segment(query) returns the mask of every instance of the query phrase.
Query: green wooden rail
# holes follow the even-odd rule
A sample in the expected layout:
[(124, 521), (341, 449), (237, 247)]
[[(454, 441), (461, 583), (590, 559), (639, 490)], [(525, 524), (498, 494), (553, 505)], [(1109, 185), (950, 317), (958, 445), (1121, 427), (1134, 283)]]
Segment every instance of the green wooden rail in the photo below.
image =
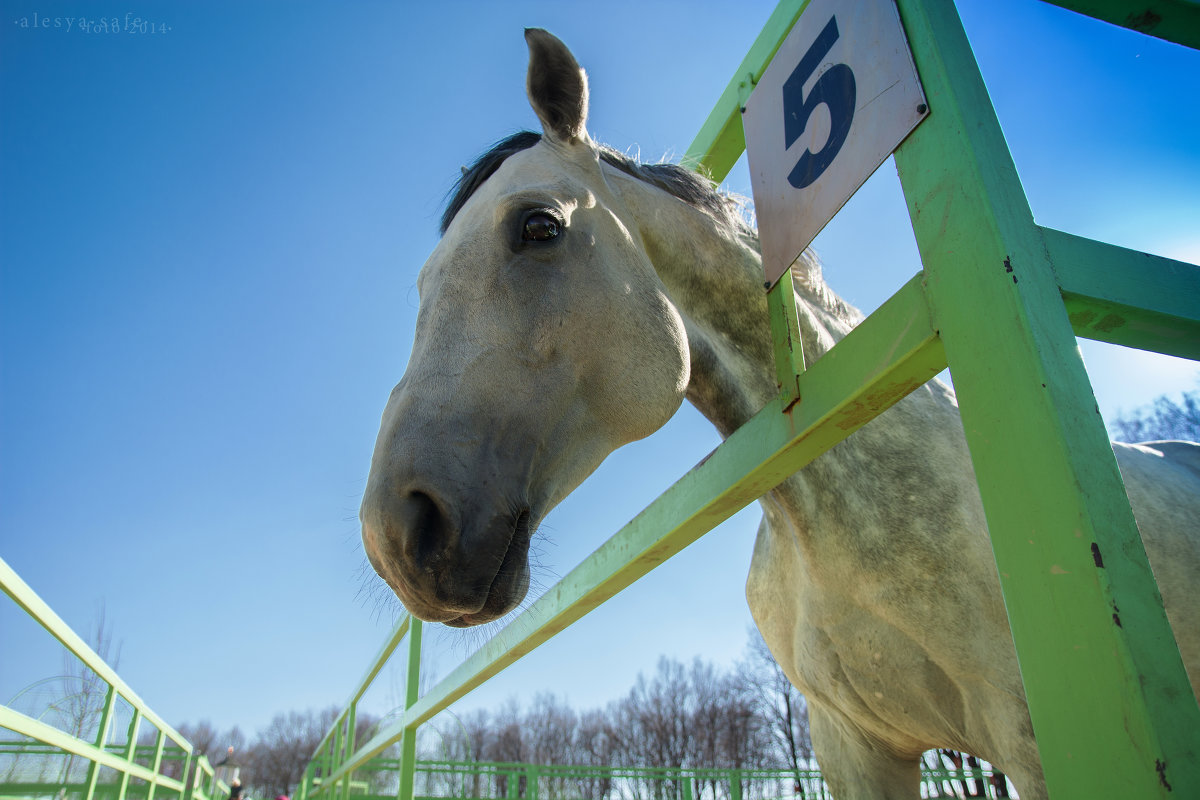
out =
[[(81, 758), (87, 766), (82, 784), (69, 786), (71, 797), (87, 800), (133, 796), (147, 800), (174, 798), (181, 800), (212, 800), (228, 796), (229, 786), (217, 779), (206, 757), (195, 755), (192, 744), (154, 713), (141, 698), (0, 558), (0, 587), (16, 604), (98, 677), (106, 687), (104, 703), (95, 740), (86, 740), (7, 706), (0, 706), (0, 726), (20, 736), (21, 740), (0, 742), (0, 754), (27, 755), (43, 759), (66, 755)], [(52, 796), (54, 792), (32, 792), (38, 782), (22, 779), (19, 773), (0, 779), (0, 797)], [(123, 701), (133, 710), (122, 744), (112, 744), (118, 703)], [(136, 743), (145, 724), (153, 731), (153, 744), (140, 746)], [(102, 775), (104, 767), (112, 771), (112, 775)]]
[[(499, 762), (466, 762), (423, 760), (416, 762), (415, 773), (420, 779), (413, 794), (417, 798), (473, 798), (495, 800), (572, 800), (576, 798), (647, 797), (662, 800), (828, 800), (831, 796), (818, 769), (646, 767), (620, 767), (596, 765), (553, 765)], [(956, 790), (965, 796), (973, 789), (982, 798), (997, 798), (997, 786), (991, 779), (1003, 780), (990, 768), (938, 769), (922, 768), (922, 781), (926, 796), (953, 795)], [(394, 799), (401, 758), (376, 758), (369, 762), (351, 784), (349, 796), (357, 800)]]
[[(947, 367), (953, 370), (964, 426), (979, 482), (1049, 792), (1056, 798), (1200, 796), (1200, 716), (1170, 630), (1074, 338), (1078, 336), (1195, 359), (1200, 356), (1200, 271), (1194, 266), (1040, 227), (1033, 217), (952, 0), (896, 0), (932, 114), (894, 153), (924, 268), (823, 358), (805, 369), (803, 354), (789, 349), (796, 312), (789, 293), (769, 293), (781, 395), (424, 696), (410, 696), (402, 717), (344, 759), (323, 764), (327, 774), (313, 796), (351, 775), (395, 741), (412, 743), (417, 727), (642, 576)], [(807, 1), (783, 0), (772, 14), (682, 161), (721, 181), (745, 149), (740, 110)], [(1190, 0), (1140, 2), (1137, 15), (1115, 0), (1072, 0), (1063, 7), (1191, 46), (1200, 45), (1200, 5)], [(401, 784), (400, 798), (412, 798), (411, 782)]]

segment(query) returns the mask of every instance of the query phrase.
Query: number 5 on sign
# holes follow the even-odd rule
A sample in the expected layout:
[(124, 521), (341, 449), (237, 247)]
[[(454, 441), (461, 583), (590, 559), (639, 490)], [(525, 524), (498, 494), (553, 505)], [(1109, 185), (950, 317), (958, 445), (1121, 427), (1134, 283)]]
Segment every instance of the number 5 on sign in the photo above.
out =
[(747, 101), (743, 121), (766, 280), (772, 285), (849, 198), (929, 112), (893, 0), (811, 0)]

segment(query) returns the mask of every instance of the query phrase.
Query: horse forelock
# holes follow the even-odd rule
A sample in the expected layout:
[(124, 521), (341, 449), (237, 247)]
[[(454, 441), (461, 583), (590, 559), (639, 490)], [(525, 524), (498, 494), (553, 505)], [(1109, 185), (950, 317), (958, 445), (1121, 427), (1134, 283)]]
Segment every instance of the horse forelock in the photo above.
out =
[(469, 199), (479, 188), (509, 157), (534, 146), (542, 139), (541, 134), (529, 131), (521, 131), (497, 142), (492, 147), (477, 158), (470, 167), (464, 167), (461, 175), (449, 192), (447, 202), (440, 221), (440, 233), (444, 235), (454, 219)]
[[(752, 231), (741, 215), (741, 201), (714, 188), (709, 181), (698, 173), (685, 167), (672, 163), (643, 164), (607, 146), (597, 144), (600, 156), (604, 162), (631, 176), (657, 187), (712, 216), (714, 220), (735, 230)], [(467, 167), (451, 189), (440, 222), (440, 232), (444, 235), (451, 223), (469, 199), (490, 176), (510, 157), (537, 144), (542, 138), (541, 134), (530, 131), (521, 131), (499, 141)]]
[[(755, 249), (759, 249), (757, 232), (744, 215), (745, 202), (741, 199), (715, 188), (705, 176), (680, 164), (666, 163), (644, 164), (606, 145), (595, 144), (603, 161), (628, 175), (660, 189), (704, 212), (716, 222), (742, 238)], [(541, 141), (542, 134), (531, 131), (521, 131), (500, 140), (482, 154), (469, 167), (464, 167), (461, 175), (449, 192), (440, 223), (440, 233), (444, 235), (452, 222), (470, 198), (500, 167), (509, 157), (531, 148)], [(796, 290), (811, 300), (848, 320), (856, 320), (862, 315), (835, 295), (824, 281), (819, 260), (811, 250), (806, 250), (796, 261), (793, 270), (793, 280)]]

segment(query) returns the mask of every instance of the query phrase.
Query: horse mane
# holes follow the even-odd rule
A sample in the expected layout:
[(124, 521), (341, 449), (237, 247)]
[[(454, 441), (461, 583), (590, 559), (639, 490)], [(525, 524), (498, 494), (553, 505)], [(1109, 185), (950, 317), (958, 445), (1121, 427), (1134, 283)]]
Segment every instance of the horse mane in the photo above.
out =
[[(606, 145), (596, 144), (601, 158), (604, 162), (633, 177), (661, 189), (709, 215), (717, 223), (726, 227), (759, 251), (757, 232), (744, 216), (745, 203), (742, 199), (715, 188), (707, 177), (687, 167), (670, 163), (644, 164)], [(497, 142), (466, 168), (451, 189), (440, 222), (440, 233), (444, 235), (455, 217), (474, 193), (510, 157), (537, 144), (542, 138), (541, 134), (533, 131), (520, 131)], [(862, 316), (830, 290), (823, 278), (819, 261), (811, 250), (805, 250), (797, 260), (793, 270), (793, 284), (798, 291), (839, 315), (851, 319)]]
[[(596, 145), (603, 161), (629, 175), (666, 191), (677, 198), (707, 213), (717, 221), (735, 230), (750, 229), (741, 215), (741, 203), (735, 198), (714, 189), (706, 178), (693, 170), (671, 163), (643, 164), (606, 145)], [(467, 201), (489, 177), (510, 157), (537, 144), (543, 138), (539, 132), (521, 131), (499, 141), (475, 160), (471, 167), (465, 167), (461, 176), (449, 192), (446, 206), (440, 221), (440, 232), (444, 235), (453, 220)]]

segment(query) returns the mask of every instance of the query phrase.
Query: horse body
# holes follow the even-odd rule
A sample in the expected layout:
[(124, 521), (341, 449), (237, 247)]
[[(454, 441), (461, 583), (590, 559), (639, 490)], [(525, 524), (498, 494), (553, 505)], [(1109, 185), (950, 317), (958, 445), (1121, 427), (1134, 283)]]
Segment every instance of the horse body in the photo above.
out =
[[(716, 202), (697, 202), (682, 172), (643, 170), (591, 142), (586, 133), (586, 80), (566, 47), (548, 34), (530, 30), (529, 96), (543, 126), (543, 137), (476, 169), (448, 215), (445, 235), (421, 273), (418, 330), (408, 369), (385, 409), (362, 511), (364, 545), (373, 564), (415, 615), (457, 626), (485, 622), (509, 612), (526, 594), (528, 540), (539, 521), (615, 448), (661, 427), (686, 397), (726, 436), (776, 396), (760, 258), (755, 235)], [(836, 796), (848, 798), (918, 797), (920, 753), (945, 746), (980, 755), (1011, 775), (1025, 798), (1045, 795), (1041, 771), (984, 517), (953, 393), (933, 380), (766, 495), (747, 588), (751, 612), (777, 660), (808, 699), (818, 761)], [(1200, 606), (1187, 590), (1199, 574), (1200, 446), (1174, 443), (1118, 449), (1118, 457), (1194, 688), (1200, 685)], [(794, 272), (805, 356), (818, 359), (861, 318), (827, 289), (814, 258), (805, 253)]]
[[(952, 391), (934, 380), (770, 492), (760, 502), (764, 511), (747, 584), (747, 598), (759, 629), (788, 676), (808, 698), (814, 739), (823, 772), (838, 797), (886, 797), (899, 787), (915, 796), (921, 752), (941, 745), (975, 753), (1008, 770), (1023, 787), (1041, 784), (1040, 769), (983, 514)], [(727, 436), (776, 395), (760, 257), (753, 240), (732, 235), (687, 203), (665, 201), (658, 190), (613, 171), (611, 179), (637, 217), (655, 221), (641, 233), (660, 277), (683, 317), (692, 357), (688, 399)], [(815, 361), (848, 332), (860, 316), (827, 289), (814, 258), (805, 254), (796, 282), (804, 352)]]

